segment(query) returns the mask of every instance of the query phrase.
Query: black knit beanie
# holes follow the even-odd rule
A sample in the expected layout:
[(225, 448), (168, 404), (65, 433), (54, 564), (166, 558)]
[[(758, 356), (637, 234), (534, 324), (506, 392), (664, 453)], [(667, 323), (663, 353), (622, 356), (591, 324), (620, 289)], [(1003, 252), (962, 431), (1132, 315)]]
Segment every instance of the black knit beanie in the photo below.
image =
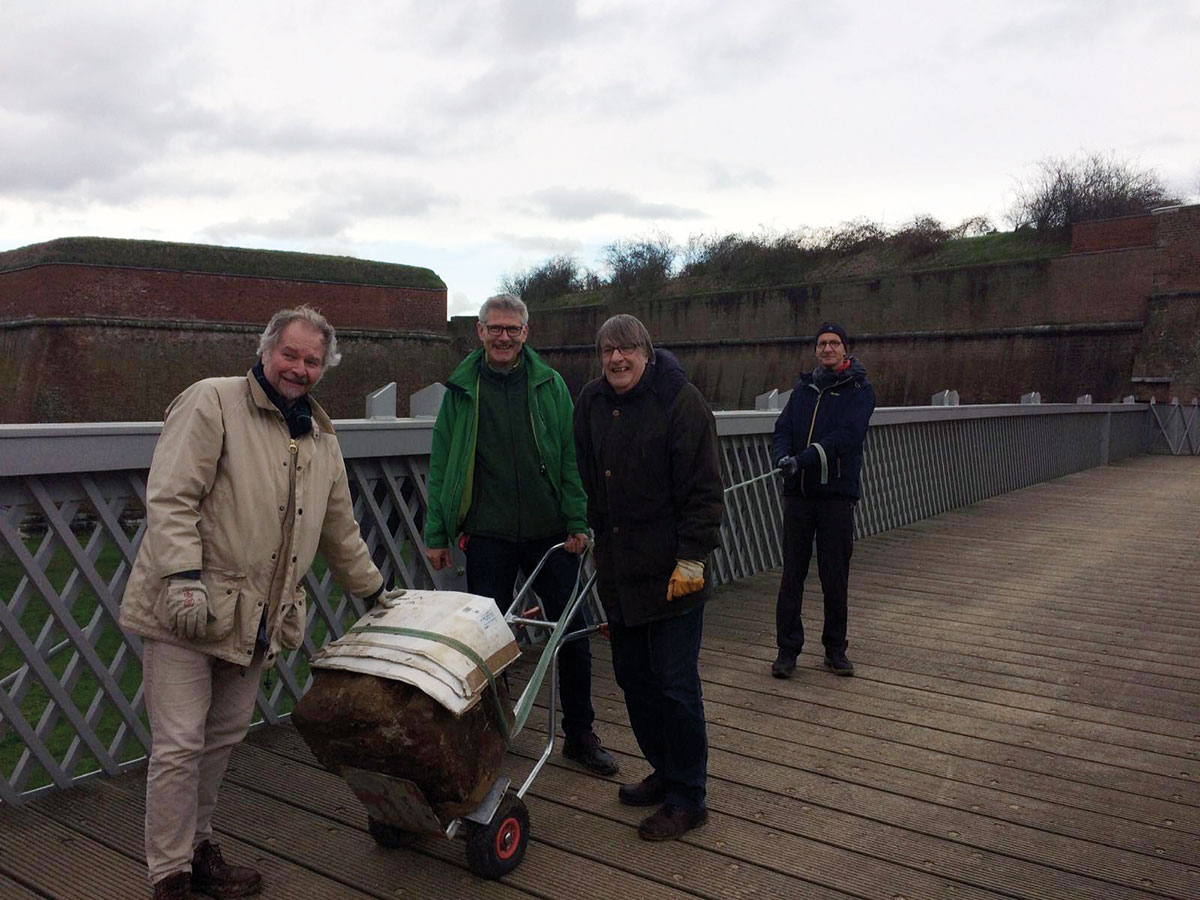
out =
[(844, 345), (848, 348), (850, 343), (847, 333), (841, 325), (835, 322), (825, 322), (817, 330), (815, 343), (819, 340), (821, 335), (827, 333), (834, 333), (838, 335)]

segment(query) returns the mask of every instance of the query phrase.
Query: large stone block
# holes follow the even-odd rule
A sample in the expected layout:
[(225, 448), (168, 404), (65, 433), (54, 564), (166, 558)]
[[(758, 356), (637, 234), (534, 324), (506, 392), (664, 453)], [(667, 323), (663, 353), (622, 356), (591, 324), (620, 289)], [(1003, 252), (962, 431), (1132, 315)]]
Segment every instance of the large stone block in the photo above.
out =
[[(338, 775), (347, 766), (410, 780), (420, 788), (437, 816), (444, 822), (478, 807), (499, 773), (506, 747), (497, 707), (486, 694), (478, 704), (457, 718), (434, 700), (408, 684), (371, 675), (324, 669), (314, 671), (314, 683), (292, 713), (293, 723), (321, 764)], [(502, 678), (497, 681), (501, 708), (508, 712), (512, 707)]]

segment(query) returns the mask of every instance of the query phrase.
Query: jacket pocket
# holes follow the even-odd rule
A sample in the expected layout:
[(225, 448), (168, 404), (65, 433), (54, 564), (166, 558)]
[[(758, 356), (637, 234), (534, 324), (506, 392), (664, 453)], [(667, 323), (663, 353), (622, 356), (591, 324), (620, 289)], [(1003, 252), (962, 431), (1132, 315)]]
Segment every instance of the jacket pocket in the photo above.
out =
[(295, 594), (291, 600), (286, 600), (282, 603), (280, 611), (280, 621), (278, 631), (280, 646), (287, 650), (294, 650), (300, 647), (305, 635), (307, 595), (303, 587), (298, 587)]
[(201, 572), (201, 580), (207, 590), (210, 616), (203, 642), (208, 643), (222, 641), (231, 634), (238, 620), (238, 608), (245, 576), (239, 573), (230, 573), (217, 570), (207, 570)]

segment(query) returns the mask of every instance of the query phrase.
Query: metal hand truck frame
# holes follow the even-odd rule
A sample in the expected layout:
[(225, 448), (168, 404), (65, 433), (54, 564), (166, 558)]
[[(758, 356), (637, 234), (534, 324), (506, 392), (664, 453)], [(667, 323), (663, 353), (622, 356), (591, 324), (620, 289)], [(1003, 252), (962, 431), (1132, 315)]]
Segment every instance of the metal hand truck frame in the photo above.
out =
[[(543, 652), (512, 712), (513, 721), (505, 737), (509, 745), (524, 726), (548, 670), (551, 682), (546, 743), (539, 757), (520, 787), (514, 791), (509, 777), (497, 777), (481, 804), (467, 814), (442, 821), (417, 785), (412, 781), (352, 767), (342, 769), (342, 776), (368, 812), (368, 831), (379, 846), (391, 849), (410, 843), (422, 834), (443, 834), (448, 838), (465, 837), (467, 867), (478, 876), (494, 880), (515, 869), (524, 857), (529, 837), (529, 815), (523, 797), (552, 754), (555, 739), (558, 696), (557, 672), (559, 651), (564, 642), (589, 638), (591, 634), (605, 631), (607, 624), (599, 604), (592, 605), (593, 621), (573, 628), (573, 622), (586, 603), (595, 582), (595, 574), (583, 577), (589, 549), (581, 554), (573, 592), (557, 621), (549, 621), (540, 608), (523, 606), (525, 599), (552, 554), (566, 546), (559, 542), (545, 553), (520, 588), (503, 617), (510, 627), (547, 631)], [(495, 679), (488, 671), (489, 683)]]

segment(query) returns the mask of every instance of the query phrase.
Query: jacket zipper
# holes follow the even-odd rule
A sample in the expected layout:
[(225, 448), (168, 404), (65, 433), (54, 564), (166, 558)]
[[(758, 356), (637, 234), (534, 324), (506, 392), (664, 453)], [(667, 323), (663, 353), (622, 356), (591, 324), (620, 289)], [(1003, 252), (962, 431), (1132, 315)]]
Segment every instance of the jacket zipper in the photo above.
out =
[(529, 412), (531, 431), (538, 456), (539, 466), (539, 474), (547, 479), (553, 496), (558, 500), (558, 495), (552, 480), (548, 476), (548, 472), (543, 451), (538, 436), (538, 423), (536, 409), (536, 405), (534, 401), (535, 386), (531, 384), (529, 392)]

